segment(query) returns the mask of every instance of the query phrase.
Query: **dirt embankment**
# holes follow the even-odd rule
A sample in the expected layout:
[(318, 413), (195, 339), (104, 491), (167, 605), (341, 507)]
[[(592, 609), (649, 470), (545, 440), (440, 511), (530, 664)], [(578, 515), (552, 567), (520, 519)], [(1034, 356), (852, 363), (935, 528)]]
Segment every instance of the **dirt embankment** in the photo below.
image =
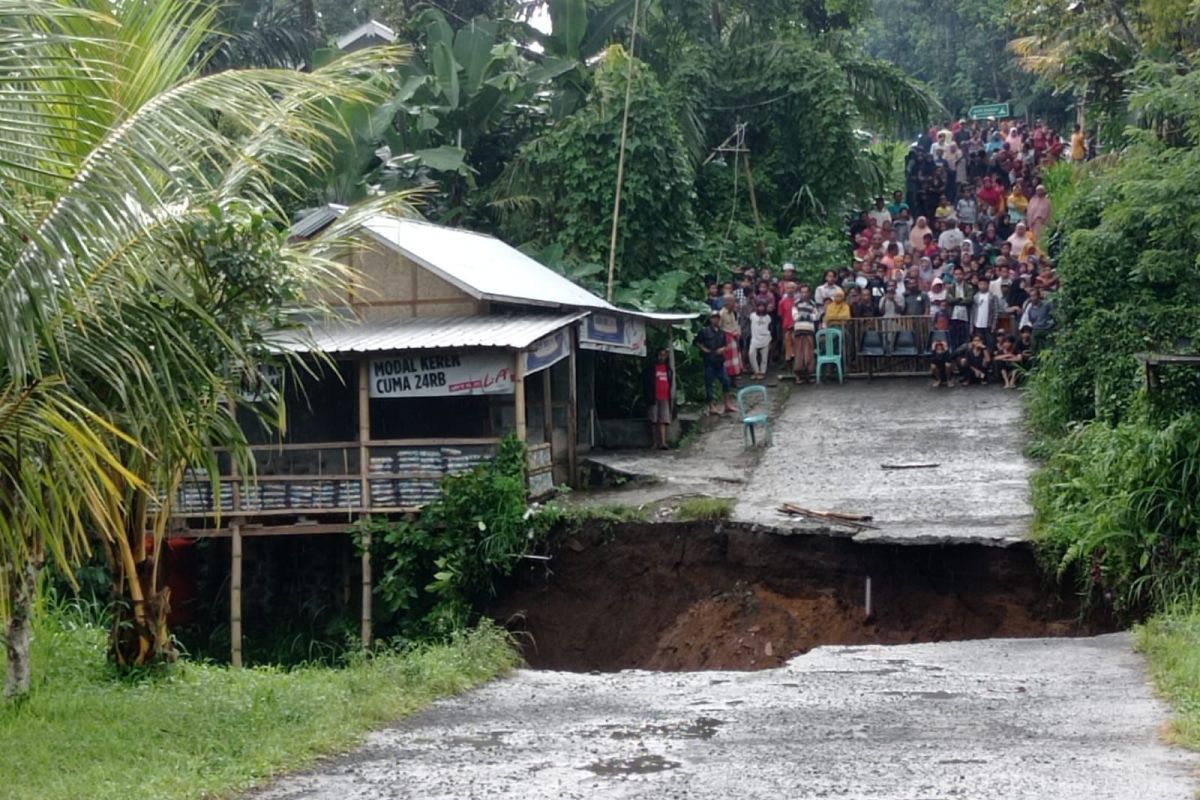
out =
[[(595, 526), (551, 538), (549, 562), (529, 563), (502, 589), (490, 615), (525, 636), (526, 658), (533, 667), (572, 670), (660, 669), (757, 669), (777, 666), (796, 655), (823, 644), (904, 643), (998, 637), (1091, 635), (1111, 628), (1103, 619), (1081, 620), (1077, 606), (1041, 575), (1030, 549), (957, 544), (930, 546), (860, 544), (832, 536), (783, 536), (712, 523), (638, 524)], [(866, 577), (871, 576), (871, 616), (866, 615)]]

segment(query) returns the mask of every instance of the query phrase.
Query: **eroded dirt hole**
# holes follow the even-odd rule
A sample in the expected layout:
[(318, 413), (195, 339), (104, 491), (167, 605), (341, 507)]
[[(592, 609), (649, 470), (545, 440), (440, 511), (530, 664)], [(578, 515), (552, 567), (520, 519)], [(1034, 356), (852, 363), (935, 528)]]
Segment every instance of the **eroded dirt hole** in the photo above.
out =
[[(550, 561), (525, 565), (501, 591), (490, 615), (522, 636), (527, 662), (535, 668), (610, 671), (631, 668), (670, 670), (771, 668), (819, 645), (892, 644), (985, 638), (1089, 635), (1115, 629), (1110, 620), (1082, 616), (1069, 590), (1054, 586), (1038, 568), (1031, 548), (956, 544), (914, 545), (858, 544), (846, 538), (824, 535), (785, 536), (710, 523), (594, 525), (550, 539)], [(871, 576), (871, 616), (866, 615), (866, 577)]]

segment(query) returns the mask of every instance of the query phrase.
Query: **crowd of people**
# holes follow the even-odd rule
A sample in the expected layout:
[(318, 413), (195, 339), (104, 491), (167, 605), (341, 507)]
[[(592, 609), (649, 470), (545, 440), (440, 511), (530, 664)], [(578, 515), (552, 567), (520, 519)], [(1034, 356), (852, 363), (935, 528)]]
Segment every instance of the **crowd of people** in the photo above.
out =
[(1043, 169), (1064, 159), (1082, 161), (1094, 156), (1094, 146), (1078, 126), (1066, 139), (1045, 122), (960, 121), (927, 130), (912, 145), (905, 159), (905, 189), (877, 199), (848, 226), (853, 253), (845, 267), (827, 270), (816, 287), (799, 280), (794, 264), (784, 263), (777, 275), (771, 267), (737, 268), (727, 280), (709, 279), (707, 297), (712, 315), (695, 342), (704, 357), (709, 413), (720, 413), (712, 386), (718, 382), (724, 390), (726, 411), (733, 411), (729, 393), (735, 379), (763, 380), (770, 364), (784, 362), (801, 383), (815, 378), (814, 334), (823, 327), (845, 326), (847, 320), (870, 317), (929, 317), (930, 336), (925, 346), (934, 383), (939, 386), (995, 382), (1013, 389), (1054, 323), (1052, 298), (1059, 280), (1043, 246), (1053, 208), (1042, 179)]

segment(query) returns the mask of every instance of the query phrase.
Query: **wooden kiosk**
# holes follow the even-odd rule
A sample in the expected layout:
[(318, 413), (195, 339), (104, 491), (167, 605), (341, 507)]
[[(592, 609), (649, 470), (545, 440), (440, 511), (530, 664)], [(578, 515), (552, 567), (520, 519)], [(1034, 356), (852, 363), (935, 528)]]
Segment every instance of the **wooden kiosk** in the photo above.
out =
[[(198, 474), (177, 493), (172, 537), (231, 537), (230, 587), (232, 660), (241, 663), (241, 610), (243, 538), (256, 536), (346, 534), (353, 522), (367, 514), (412, 514), (437, 497), (442, 476), (467, 471), (493, 458), (500, 438), (513, 431), (528, 444), (530, 497), (546, 496), (560, 483), (574, 484), (580, 443), (580, 348), (645, 355), (645, 324), (668, 325), (693, 318), (691, 314), (644, 314), (618, 309), (495, 238), (418, 221), (381, 216), (364, 223), (357, 246), (343, 256), (353, 276), (339, 299), (349, 311), (343, 318), (314, 324), (305, 336), (281, 340), (281, 347), (296, 353), (321, 352), (312, 373), (284, 391), (290, 423), (284, 437), (248, 428), (256, 475), (241, 476), (225, 458), (217, 480)], [(362, 640), (371, 642), (371, 564), (367, 554), (362, 555)], [(303, 218), (292, 234), (310, 237), (335, 220), (342, 210), (328, 206)]]

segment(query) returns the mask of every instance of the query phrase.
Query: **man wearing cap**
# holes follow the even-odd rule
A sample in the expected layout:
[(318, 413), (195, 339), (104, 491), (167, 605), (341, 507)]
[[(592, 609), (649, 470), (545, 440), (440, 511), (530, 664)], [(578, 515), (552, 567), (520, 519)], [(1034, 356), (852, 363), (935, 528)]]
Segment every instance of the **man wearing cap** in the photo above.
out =
[(725, 369), (725, 354), (727, 347), (725, 334), (721, 329), (721, 316), (719, 312), (714, 312), (710, 315), (708, 324), (700, 331), (695, 340), (695, 344), (703, 355), (704, 369), (704, 381), (709, 414), (721, 414), (717, 407), (712, 387), (713, 380), (717, 380), (722, 388), (725, 412), (737, 411), (733, 402), (731, 392), (732, 382)]

